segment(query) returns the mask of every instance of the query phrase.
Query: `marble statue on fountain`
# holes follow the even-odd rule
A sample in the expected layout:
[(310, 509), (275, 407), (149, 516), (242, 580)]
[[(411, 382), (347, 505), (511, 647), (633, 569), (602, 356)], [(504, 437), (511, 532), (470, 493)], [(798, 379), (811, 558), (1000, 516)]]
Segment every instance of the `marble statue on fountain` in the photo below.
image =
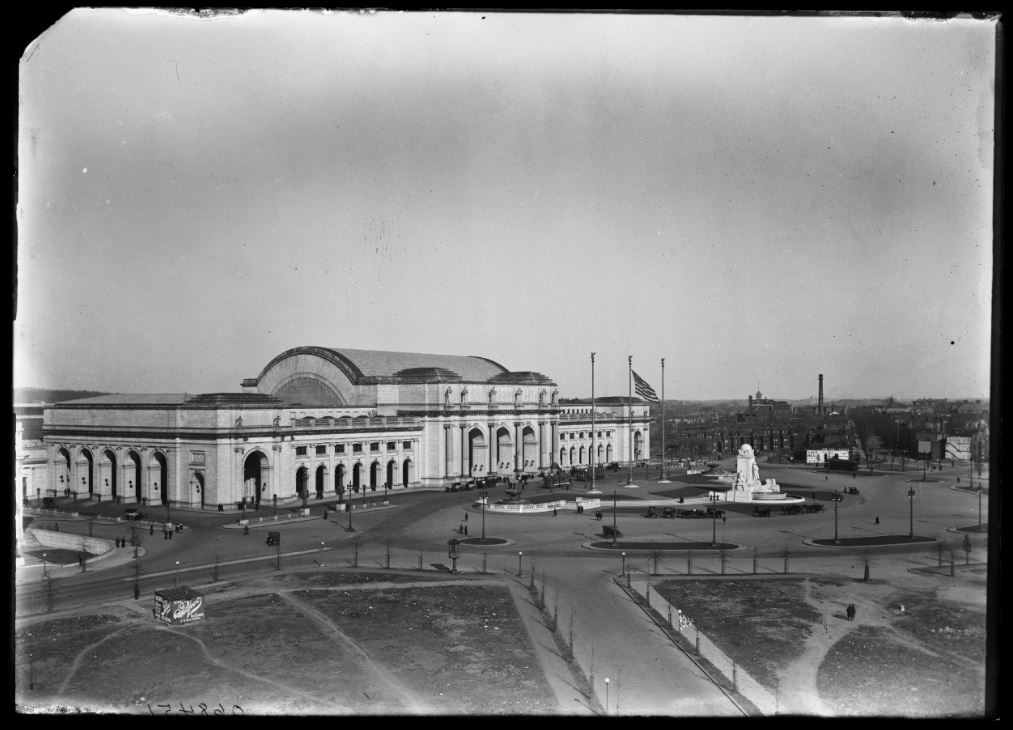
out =
[(738, 450), (737, 459), (737, 469), (732, 491), (732, 499), (737, 501), (740, 497), (746, 500), (752, 500), (755, 495), (769, 498), (782, 495), (775, 479), (767, 479), (764, 483), (760, 480), (758, 468), (752, 446), (744, 443)]

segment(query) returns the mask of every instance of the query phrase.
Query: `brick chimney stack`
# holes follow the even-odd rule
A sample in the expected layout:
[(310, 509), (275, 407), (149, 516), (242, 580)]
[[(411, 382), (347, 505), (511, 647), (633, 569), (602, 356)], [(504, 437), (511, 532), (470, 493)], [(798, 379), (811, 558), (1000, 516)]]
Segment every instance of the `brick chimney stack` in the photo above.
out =
[(824, 377), (822, 373), (819, 376), (818, 415), (824, 415), (824, 408), (823, 404), (824, 402), (823, 381)]

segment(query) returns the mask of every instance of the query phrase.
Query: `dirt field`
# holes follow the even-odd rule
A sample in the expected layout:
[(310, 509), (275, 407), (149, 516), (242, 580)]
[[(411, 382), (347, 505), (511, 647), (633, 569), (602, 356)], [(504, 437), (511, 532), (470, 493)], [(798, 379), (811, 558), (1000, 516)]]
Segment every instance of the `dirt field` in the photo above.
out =
[[(895, 588), (884, 582), (808, 577), (711, 580), (693, 579), (666, 581), (652, 586), (699, 624), (700, 631), (714, 641), (732, 660), (781, 699), (783, 712), (800, 714), (926, 717), (974, 716), (984, 711), (984, 666), (986, 638), (984, 609), (939, 598), (934, 591), (917, 592)], [(843, 611), (849, 601), (858, 607), (856, 621), (848, 622)]]
[(16, 700), (23, 709), (66, 707), (100, 712), (180, 714), (552, 714), (557, 701), (547, 686), (531, 642), (508, 589), (494, 580), (440, 581), (396, 574), (332, 572), (271, 577), (241, 590), (206, 592), (206, 619), (186, 626), (165, 626), (152, 619), (150, 599), (107, 606), (101, 613), (39, 621), (16, 631), (17, 682)]

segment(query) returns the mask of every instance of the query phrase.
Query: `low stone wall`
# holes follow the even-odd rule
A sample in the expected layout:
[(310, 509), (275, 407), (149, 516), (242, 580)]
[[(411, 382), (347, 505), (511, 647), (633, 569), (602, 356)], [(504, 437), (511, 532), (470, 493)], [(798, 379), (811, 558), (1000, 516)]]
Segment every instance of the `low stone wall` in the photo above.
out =
[(114, 542), (107, 539), (87, 536), (66, 532), (29, 528), (25, 533), (30, 533), (36, 542), (44, 548), (63, 549), (73, 551), (84, 551), (96, 555), (100, 555), (114, 549)]

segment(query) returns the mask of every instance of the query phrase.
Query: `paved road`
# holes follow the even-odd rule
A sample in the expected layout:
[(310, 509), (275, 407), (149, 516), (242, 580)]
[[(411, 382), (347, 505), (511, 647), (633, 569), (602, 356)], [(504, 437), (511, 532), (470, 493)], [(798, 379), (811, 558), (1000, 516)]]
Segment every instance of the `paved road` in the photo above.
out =
[[(499, 572), (527, 580), (532, 569), (548, 585), (546, 602), (556, 608), (561, 632), (568, 635), (570, 610), (574, 616), (574, 648), (578, 665), (592, 678), (599, 705), (611, 714), (734, 715), (740, 712), (680, 650), (676, 649), (613, 581), (623, 562), (618, 554), (586, 547), (600, 537), (601, 526), (590, 511), (582, 513), (485, 514), (485, 533), (507, 540), (502, 547), (462, 546), (459, 570)], [(446, 544), (465, 523), (472, 538), (481, 534), (481, 512), (473, 504), (479, 492), (444, 493), (416, 490), (392, 494), (388, 508), (352, 513), (353, 531), (349, 531), (347, 513), (330, 510), (328, 520), (322, 519), (322, 505), (312, 505), (316, 520), (283, 525), (283, 567), (310, 565), (324, 553), (328, 564), (414, 568), (447, 565)], [(797, 489), (834, 490), (857, 485), (859, 495), (845, 495), (837, 516), (839, 536), (906, 535), (913, 522), (915, 533), (959, 545), (961, 537), (946, 530), (977, 523), (978, 497), (953, 489), (962, 470), (931, 471), (921, 483), (921, 471), (879, 476), (826, 475), (806, 469), (760, 466), (760, 475)], [(217, 557), (219, 578), (233, 578), (247, 571), (271, 571), (276, 552), (264, 544), (265, 531), (222, 529), (237, 517), (174, 510), (173, 517), (189, 527), (169, 540), (142, 532), (144, 554), (140, 560), (144, 588), (174, 583), (178, 560), (182, 583), (209, 581)], [(791, 551), (792, 570), (859, 576), (866, 551), (808, 546), (804, 541), (834, 536), (834, 511), (820, 513), (760, 518), (730, 511), (726, 523), (717, 522), (717, 539), (742, 546), (729, 554), (728, 572), (750, 573), (754, 551), (766, 572), (781, 571), (783, 550)], [(130, 547), (84, 576), (74, 568), (56, 570), (59, 602), (128, 590), (135, 571)], [(618, 519), (626, 540), (709, 541), (715, 524), (710, 520), (647, 519), (622, 513)], [(933, 548), (873, 549), (873, 574), (911, 581), (910, 566), (932, 564)], [(682, 487), (679, 483), (659, 484), (635, 475), (636, 490), (622, 486), (626, 472), (611, 474), (599, 486), (607, 496), (614, 490), (631, 499)], [(40, 566), (19, 568), (19, 609), (27, 596), (23, 581), (39, 583)], [(701, 552), (693, 557), (698, 571), (719, 573), (718, 555)], [(661, 571), (684, 572), (685, 554), (664, 554)], [(627, 568), (647, 572), (651, 554), (628, 552)], [(98, 536), (130, 535), (129, 525), (92, 525)], [(84, 509), (113, 515), (122, 508), (104, 505)], [(976, 558), (984, 558), (984, 538), (973, 537)], [(87, 531), (86, 522), (66, 522), (61, 529)], [(503, 486), (490, 490), (490, 499), (503, 498)], [(30, 597), (36, 606), (45, 596), (38, 591)], [(581, 494), (583, 484), (575, 484), (571, 494)]]

